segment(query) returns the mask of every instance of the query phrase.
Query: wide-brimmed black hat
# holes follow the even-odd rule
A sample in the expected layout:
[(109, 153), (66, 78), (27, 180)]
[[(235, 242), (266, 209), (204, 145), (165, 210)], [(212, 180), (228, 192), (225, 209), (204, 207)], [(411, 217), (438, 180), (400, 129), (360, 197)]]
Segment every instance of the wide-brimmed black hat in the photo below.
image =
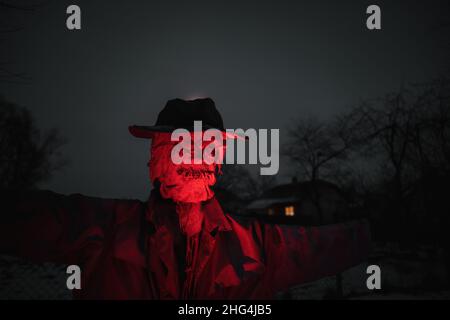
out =
[[(165, 106), (158, 115), (155, 125), (151, 126), (134, 125), (129, 127), (129, 131), (133, 136), (141, 138), (152, 138), (155, 132), (171, 132), (179, 128), (183, 128), (194, 132), (194, 121), (202, 121), (202, 129), (216, 129), (225, 132), (222, 116), (217, 109), (214, 102), (211, 98), (206, 98), (191, 100), (185, 100), (176, 98), (168, 101)], [(232, 137), (236, 137), (234, 134)]]

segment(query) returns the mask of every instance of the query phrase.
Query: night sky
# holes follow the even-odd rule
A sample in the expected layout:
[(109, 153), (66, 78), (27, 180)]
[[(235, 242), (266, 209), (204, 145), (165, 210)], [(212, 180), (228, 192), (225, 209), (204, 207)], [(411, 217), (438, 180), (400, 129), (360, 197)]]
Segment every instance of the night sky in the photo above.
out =
[[(62, 152), (71, 163), (42, 187), (63, 193), (79, 192), (88, 195), (108, 197), (146, 198), (150, 189), (147, 168), (150, 141), (136, 139), (129, 135), (127, 128), (130, 124), (153, 124), (158, 113), (168, 99), (211, 96), (222, 114), (227, 128), (280, 128), (281, 143), (286, 133), (285, 129), (294, 119), (312, 116), (325, 118), (342, 111), (364, 98), (373, 98), (410, 82), (428, 80), (448, 67), (445, 46), (446, 38), (441, 26), (449, 20), (449, 1), (244, 1), (160, 1), (56, 1), (47, 1), (32, 13), (22, 13), (13, 20), (24, 28), (20, 31), (1, 35), (1, 59), (10, 61), (14, 71), (26, 73), (31, 79), (30, 84), (0, 83), (0, 95), (30, 109), (42, 130), (57, 126), (68, 140)], [(71, 4), (80, 5), (82, 13), (82, 31), (69, 31), (66, 27), (66, 7)], [(370, 31), (366, 28), (366, 7), (377, 3), (382, 9), (382, 30)], [(279, 182), (288, 179), (291, 173), (284, 161), (280, 166)]]

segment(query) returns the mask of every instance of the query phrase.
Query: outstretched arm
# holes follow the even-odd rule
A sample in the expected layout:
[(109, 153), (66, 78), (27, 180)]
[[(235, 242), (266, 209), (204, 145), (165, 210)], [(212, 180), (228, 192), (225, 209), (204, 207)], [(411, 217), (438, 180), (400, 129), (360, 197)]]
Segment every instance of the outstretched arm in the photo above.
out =
[(256, 296), (272, 297), (277, 292), (285, 290), (292, 286), (312, 281), (328, 276), (335, 275), (366, 260), (370, 250), (370, 234), (368, 222), (364, 220), (353, 221), (345, 223), (314, 227), (308, 227), (288, 225), (272, 225), (253, 220), (249, 223), (238, 223), (230, 218), (237, 236), (240, 250), (244, 255), (240, 261), (243, 265), (242, 270), (249, 271), (242, 276), (250, 279), (252, 273), (262, 274), (258, 279), (254, 292)]
[(68, 196), (61, 195), (50, 191), (32, 191), (24, 193), (19, 193), (3, 191), (0, 196), (0, 204), (2, 208), (2, 213), (0, 225), (0, 254), (13, 255), (37, 262), (78, 263), (83, 260), (83, 255), (101, 243), (107, 229), (111, 226), (116, 200), (111, 200), (88, 197), (77, 194)]
[(266, 280), (272, 283), (272, 288), (279, 290), (284, 290), (294, 285), (312, 281), (328, 276), (335, 275), (366, 260), (370, 250), (370, 232), (368, 222), (363, 220), (324, 226), (312, 227), (265, 225), (264, 245), (270, 278)]

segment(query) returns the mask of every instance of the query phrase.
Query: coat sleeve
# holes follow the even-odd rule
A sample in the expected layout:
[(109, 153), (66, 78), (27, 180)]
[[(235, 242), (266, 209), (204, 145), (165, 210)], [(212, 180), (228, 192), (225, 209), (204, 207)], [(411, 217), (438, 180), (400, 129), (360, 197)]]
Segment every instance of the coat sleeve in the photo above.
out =
[[(328, 276), (335, 275), (366, 260), (370, 250), (370, 234), (369, 225), (366, 220), (360, 220), (330, 225), (309, 227), (290, 225), (280, 225), (263, 223), (257, 220), (244, 221), (240, 223), (230, 218), (238, 245), (227, 247), (233, 247), (235, 252), (242, 252), (242, 258), (238, 259), (243, 266), (243, 279), (256, 279), (255, 289), (253, 293), (255, 297), (271, 297), (279, 291), (284, 291), (290, 287), (322, 278)], [(259, 274), (259, 277), (252, 277), (253, 274)]]
[(75, 263), (81, 263), (89, 251), (96, 251), (101, 244), (107, 229), (111, 227), (114, 217), (114, 210), (117, 200), (102, 199), (83, 196), (78, 194), (67, 196), (47, 191), (32, 191), (24, 193), (2, 192), (0, 197), (2, 209), (0, 228), (0, 254), (4, 254), (23, 258), (35, 262), (50, 262), (70, 264)]
[(370, 250), (370, 232), (368, 222), (363, 220), (337, 224), (313, 227), (290, 226), (284, 225), (261, 225), (256, 227), (260, 232), (265, 260), (266, 270), (264, 279), (265, 285), (277, 291), (286, 289), (291, 286), (312, 281), (339, 273), (366, 260)]

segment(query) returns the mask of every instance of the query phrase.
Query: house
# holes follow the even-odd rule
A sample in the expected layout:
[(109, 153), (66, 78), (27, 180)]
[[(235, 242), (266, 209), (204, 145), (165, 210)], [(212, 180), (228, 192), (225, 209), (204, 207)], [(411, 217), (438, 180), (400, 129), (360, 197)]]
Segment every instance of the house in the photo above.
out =
[(289, 217), (299, 223), (307, 225), (330, 224), (348, 219), (348, 206), (344, 196), (340, 189), (335, 184), (322, 180), (318, 180), (303, 182), (298, 182), (294, 180), (288, 184), (279, 185), (266, 191), (261, 197), (248, 204), (246, 208), (246, 213), (251, 215), (282, 217), (280, 216)]

